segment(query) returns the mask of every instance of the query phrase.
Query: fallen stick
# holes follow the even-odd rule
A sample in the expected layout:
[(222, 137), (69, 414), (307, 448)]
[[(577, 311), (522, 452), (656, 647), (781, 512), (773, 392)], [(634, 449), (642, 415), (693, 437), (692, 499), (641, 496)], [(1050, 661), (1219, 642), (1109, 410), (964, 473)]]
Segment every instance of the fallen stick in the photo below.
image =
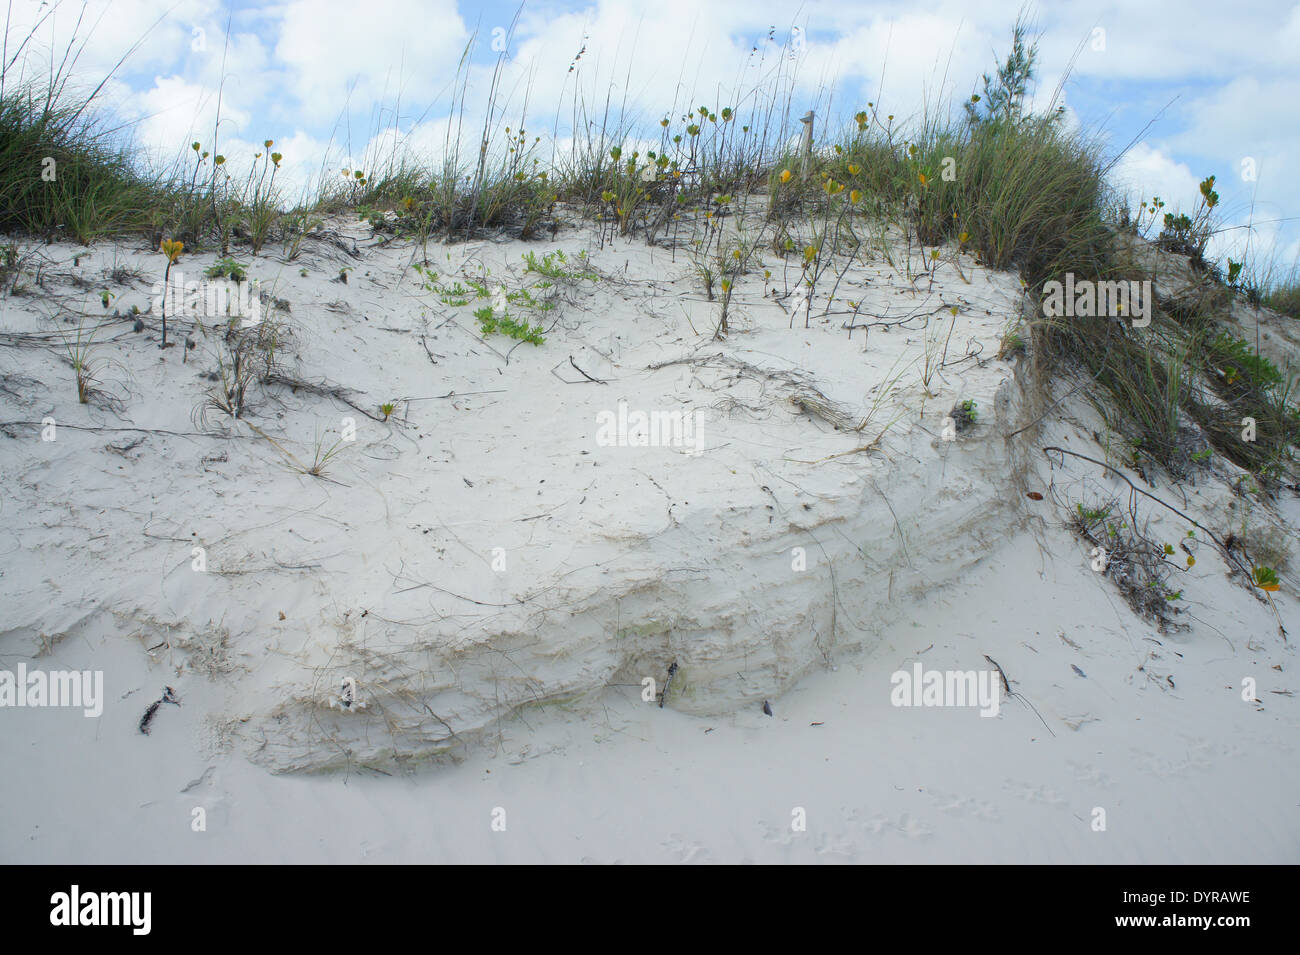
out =
[(605, 384), (609, 382), (595, 378), (588, 374), (578, 366), (574, 360), (573, 356), (570, 355), (568, 360), (571, 366), (577, 371), (590, 381), (594, 383)]
[(1020, 694), (1012, 690), (1010, 686), (1009, 680), (1002, 667), (994, 660), (985, 653), (984, 658), (995, 667), (1002, 681), (1004, 689), (1008, 696), (1020, 699), (1023, 702), (1035, 713), (1048, 731), (1054, 737), (1054, 733), (1033, 704)]
[(264, 384), (277, 384), (289, 387), (293, 393), (303, 389), (309, 393), (338, 400), (370, 419), (382, 423), (385, 419), (378, 415), (370, 412), (355, 403), (348, 395), (350, 389), (324, 381), (318, 383), (296, 378), (273, 371), (264, 380)]
[[(234, 438), (246, 438), (247, 436), (232, 434), (223, 434), (212, 432), (179, 432), (161, 429), (126, 427), (107, 427), (83, 426), (56, 422), (56, 427), (60, 429), (70, 429), (89, 432), (129, 432), (189, 437), (200, 437), (227, 440)], [(0, 422), (0, 429), (12, 426), (29, 426), (40, 428), (46, 426), (41, 422), (27, 421)]]
[(660, 694), (659, 707), (663, 708), (669, 691), (672, 679), (679, 668), (675, 660), (669, 667), (667, 671), (667, 676), (662, 693)]
[(444, 395), (403, 398), (399, 400), (405, 403), (426, 400), (435, 400), (478, 395), (501, 393), (506, 393), (505, 389), (469, 392), (462, 392), (450, 391)]

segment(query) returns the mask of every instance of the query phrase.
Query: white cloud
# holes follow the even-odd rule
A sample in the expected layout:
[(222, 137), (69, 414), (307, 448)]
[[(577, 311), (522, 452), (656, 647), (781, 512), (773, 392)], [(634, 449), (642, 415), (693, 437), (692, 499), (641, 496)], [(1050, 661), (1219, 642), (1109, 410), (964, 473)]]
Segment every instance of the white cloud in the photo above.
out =
[(435, 96), (449, 85), (469, 35), (453, 0), (371, 0), (363, 5), (351, 0), (291, 0), (280, 9), (280, 29), (273, 56), (285, 68), (286, 90), (305, 122), (329, 122), (347, 107), (364, 111), (381, 100), (419, 102)]
[(1190, 213), (1199, 199), (1199, 183), (1203, 177), (1196, 176), (1188, 166), (1175, 160), (1163, 151), (1145, 143), (1139, 143), (1127, 152), (1116, 165), (1111, 176), (1112, 184), (1122, 193), (1129, 193), (1134, 203), (1158, 196), (1165, 202), (1167, 210), (1173, 212), (1179, 210)]

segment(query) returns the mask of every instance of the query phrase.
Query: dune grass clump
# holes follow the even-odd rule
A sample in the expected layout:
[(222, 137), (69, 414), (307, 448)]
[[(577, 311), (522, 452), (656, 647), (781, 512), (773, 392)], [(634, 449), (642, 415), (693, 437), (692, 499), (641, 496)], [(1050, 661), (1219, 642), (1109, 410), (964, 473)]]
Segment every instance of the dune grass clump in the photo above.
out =
[(91, 354), (94, 343), (95, 330), (91, 329), (88, 334), (84, 326), (79, 325), (75, 339), (65, 340), (64, 345), (67, 359), (73, 370), (79, 404), (88, 404), (97, 381), (92, 366)]
[(813, 208), (816, 215), (836, 206), (852, 211), (849, 222), (876, 218), (898, 227), (918, 250), (930, 250), (948, 243), (977, 254), (988, 268), (1016, 268), (1031, 287), (1071, 270), (1092, 275), (1105, 270), (1113, 258), (1112, 231), (1102, 217), (1109, 198), (1100, 144), (1063, 129), (1057, 110), (1044, 115), (1023, 115), (1021, 101), (1032, 78), (1034, 49), (1024, 50), (1026, 27), (1018, 23), (1012, 36), (1016, 52), (994, 80), (986, 76), (985, 98), (998, 106), (982, 111), (971, 108), (957, 121), (926, 116), (909, 131), (873, 102), (855, 116), (855, 127), (825, 155), (817, 156), (807, 177), (798, 173), (800, 158), (788, 152), (771, 169), (768, 177), (769, 215), (783, 224)]
[(237, 180), (229, 175), (224, 156), (211, 157), (195, 143), (192, 170), (150, 172), (123, 136), (108, 130), (92, 111), (90, 101), (67, 102), (65, 89), (27, 85), (0, 93), (0, 231), (50, 239), (63, 236), (84, 244), (109, 236), (135, 234), (157, 242), (164, 234), (195, 248), (212, 242), (225, 254), (232, 241), (244, 241), (255, 255), (272, 239), (287, 237), (295, 220), (286, 215), (275, 181), (282, 155), (268, 150), (256, 155), (247, 177)]
[(65, 235), (83, 244), (114, 233), (142, 232), (153, 226), (152, 212), (165, 203), (165, 191), (158, 181), (139, 171), (129, 150), (88, 110), (89, 102), (73, 103), (62, 97), (63, 87), (6, 86), (0, 94), (0, 232), (49, 238)]
[(1262, 296), (1262, 303), (1268, 308), (1294, 319), (1300, 319), (1300, 281), (1288, 280), (1275, 286)]
[(447, 158), (435, 173), (404, 160), (389, 164), (385, 171), (357, 177), (358, 171), (344, 170), (344, 181), (326, 183), (312, 208), (319, 213), (355, 211), (376, 231), (425, 243), (430, 238), (459, 239), (481, 234), (504, 232), (525, 239), (537, 237), (553, 212), (557, 196), (552, 186), (550, 173), (540, 169), (540, 160), (531, 154), (539, 141), (525, 142), (526, 132), (507, 129), (504, 143), (505, 161), (485, 160), (483, 164), (466, 168), (456, 155)]
[[(84, 244), (108, 236), (141, 235), (155, 245), (165, 236), (196, 249), (214, 243), (224, 256), (232, 242), (246, 242), (255, 255), (272, 239), (291, 240), (311, 222), (306, 209), (287, 210), (276, 180), (283, 158), (268, 138), (244, 174), (234, 176), (225, 156), (195, 140), (170, 166), (150, 163), (131, 138), (132, 123), (114, 123), (100, 108), (99, 97), (123, 62), (147, 39), (148, 30), (89, 91), (73, 84), (71, 73), (85, 39), (73, 33), (64, 51), (50, 51), (55, 67), (39, 80), (30, 79), (24, 51), (35, 44), (35, 28), (6, 46), (6, 59), (0, 66), (0, 231), (49, 239), (65, 237)], [(12, 16), (5, 21), (6, 36), (12, 35)]]

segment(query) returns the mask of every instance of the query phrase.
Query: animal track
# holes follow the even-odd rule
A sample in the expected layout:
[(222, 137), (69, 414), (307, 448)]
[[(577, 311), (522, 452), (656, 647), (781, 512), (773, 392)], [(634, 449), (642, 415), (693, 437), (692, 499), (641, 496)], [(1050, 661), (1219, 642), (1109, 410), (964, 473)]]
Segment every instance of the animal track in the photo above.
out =
[(933, 790), (927, 790), (926, 795), (940, 811), (956, 816), (969, 816), (993, 822), (1000, 821), (999, 813), (993, 804), (972, 797), (941, 793)]
[(1008, 779), (1004, 784), (1004, 789), (1017, 795), (1030, 802), (1040, 802), (1052, 805), (1064, 805), (1065, 799), (1057, 792), (1044, 784), (1033, 785)]
[(692, 841), (688, 841), (686, 837), (677, 833), (672, 833), (667, 841), (661, 842), (660, 846), (677, 856), (677, 861), (684, 864), (705, 863), (711, 863), (713, 859), (710, 850), (702, 844)]
[(933, 830), (928, 825), (916, 819), (909, 813), (905, 812), (894, 818), (881, 813), (874, 813), (864, 821), (863, 813), (858, 810), (852, 810), (846, 818), (846, 823), (856, 828), (865, 834), (878, 837), (883, 833), (890, 831), (897, 832), (909, 838), (919, 838), (933, 835)]
[(905, 836), (909, 838), (924, 838), (932, 835), (933, 831), (930, 827), (915, 818), (909, 813), (903, 813), (894, 827)]
[(1111, 786), (1111, 780), (1109, 776), (1095, 767), (1067, 760), (1067, 764), (1074, 773), (1077, 781), (1103, 787)]

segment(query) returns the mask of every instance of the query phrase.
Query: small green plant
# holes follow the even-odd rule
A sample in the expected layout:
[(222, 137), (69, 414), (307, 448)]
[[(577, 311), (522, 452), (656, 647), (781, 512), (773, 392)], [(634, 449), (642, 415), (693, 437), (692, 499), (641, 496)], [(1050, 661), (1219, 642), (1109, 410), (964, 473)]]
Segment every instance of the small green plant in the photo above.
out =
[(1219, 200), (1218, 194), (1214, 190), (1215, 176), (1208, 176), (1200, 185), (1201, 201), (1193, 218), (1183, 214), (1165, 213), (1163, 220), (1163, 228), (1157, 239), (1157, 244), (1170, 251), (1190, 256), (1194, 263), (1203, 263), (1203, 254), (1212, 232), (1211, 215)]
[(978, 415), (976, 408), (976, 402), (972, 399), (967, 399), (955, 403), (949, 414), (954, 420), (955, 429), (959, 432), (963, 431), (976, 423)]
[(997, 357), (1002, 361), (1018, 355), (1024, 355), (1027, 351), (1027, 347), (1023, 337), (1019, 332), (1014, 330), (1006, 333), (1003, 337)]
[(565, 254), (561, 249), (545, 254), (539, 259), (533, 251), (524, 252), (525, 272), (537, 273), (547, 278), (559, 281), (572, 282), (583, 280), (599, 282), (599, 275), (589, 267), (586, 252), (579, 252), (577, 264), (570, 267)]
[[(1109, 516), (1111, 509), (1109, 505), (1099, 508), (1085, 508), (1081, 503), (1077, 503), (1076, 508), (1080, 519), (1085, 526), (1090, 526), (1104, 520)], [(1113, 527), (1110, 533), (1114, 533)]]
[(95, 380), (90, 363), (90, 351), (93, 343), (94, 329), (87, 336), (83, 325), (79, 325), (75, 341), (64, 341), (65, 349), (74, 372), (79, 403), (87, 405)]
[(254, 342), (250, 337), (228, 334), (225, 339), (226, 354), (218, 353), (218, 369), (220, 387), (211, 391), (205, 404), (205, 408), (215, 409), (236, 419), (241, 418), (247, 407), (247, 393), (255, 378), (255, 363)]
[(610, 187), (601, 191), (601, 209), (611, 214), (620, 234), (627, 234), (637, 221), (638, 211), (649, 195), (647, 191), (658, 179), (663, 167), (657, 161), (641, 160), (640, 152), (634, 151), (629, 158), (624, 159), (621, 146), (614, 146), (607, 152), (611, 162), (604, 170), (603, 175)]
[(717, 281), (717, 276), (712, 264), (708, 262), (702, 262), (696, 265), (696, 271), (705, 292), (708, 301), (712, 303), (715, 299), (714, 287)]
[(490, 294), (486, 284), (467, 279), (468, 289), (458, 281), (448, 284), (439, 282), (438, 272), (416, 263), (411, 267), (422, 277), (424, 287), (437, 295), (442, 303), (451, 307), (459, 307), (469, 304), (472, 295), (478, 299), (487, 298)]
[(1267, 592), (1275, 592), (1281, 588), (1276, 574), (1274, 570), (1268, 567), (1261, 566), (1253, 568), (1253, 577), (1256, 586)]
[(439, 295), (439, 299), (443, 304), (454, 307), (459, 307), (469, 304), (470, 300), (468, 297), (469, 291), (458, 282), (456, 282), (449, 286), (436, 284), (431, 285), (432, 290)]
[(381, 404), (379, 409), (385, 422), (392, 415), (396, 407), (396, 402), (391, 401)]
[(303, 473), (316, 477), (324, 477), (328, 468), (333, 460), (345, 448), (342, 438), (329, 447), (325, 447), (323, 438), (318, 434), (315, 440), (313, 460), (311, 465), (303, 469)]
[(286, 259), (292, 261), (299, 256), (305, 238), (323, 224), (324, 220), (310, 215), (306, 212), (299, 212), (289, 214), (283, 227)]
[(247, 266), (240, 263), (229, 257), (223, 257), (204, 271), (205, 278), (214, 279), (228, 277), (237, 283), (245, 280)]
[[(483, 334), (501, 333), (517, 340), (539, 345), (544, 344), (543, 325), (533, 325), (510, 314), (512, 310), (543, 313), (556, 309), (555, 282), (547, 280), (537, 282), (530, 286), (509, 291), (501, 284), (493, 291), (489, 286), (486, 273), (482, 280), (466, 278), (463, 285), (459, 280), (449, 284), (438, 281), (438, 274), (430, 268), (416, 264), (412, 267), (423, 279), (424, 287), (438, 295), (441, 302), (451, 307), (467, 306), (473, 301), (488, 299), (492, 300), (473, 312)], [(595, 273), (589, 273), (582, 269), (568, 269), (562, 252), (553, 253), (538, 260), (532, 252), (525, 254), (526, 272), (534, 272), (566, 281), (576, 281), (581, 278), (595, 278)]]
[(1140, 469), (1141, 465), (1141, 455), (1143, 452), (1141, 437), (1136, 437), (1130, 442), (1129, 467), (1135, 471)]
[[(1158, 624), (1160, 629), (1177, 628), (1172, 616), (1180, 611), (1171, 604), (1182, 598), (1182, 592), (1167, 586), (1172, 564), (1166, 559), (1175, 552), (1171, 545), (1158, 543), (1123, 520), (1112, 520), (1111, 515), (1122, 511), (1118, 501), (1114, 499), (1092, 506), (1077, 502), (1075, 514), (1068, 525), (1081, 537), (1095, 547), (1090, 554), (1100, 562), (1093, 565), (1094, 571), (1103, 574), (1115, 584), (1134, 611)], [(1188, 551), (1187, 569), (1196, 563)]]
[[(506, 294), (506, 303), (536, 312), (546, 312), (554, 310), (556, 306), (555, 300), (548, 298), (539, 298), (534, 296), (529, 288), (525, 288)], [(552, 288), (551, 283), (547, 282), (538, 283), (535, 288), (543, 289)]]
[[(167, 257), (167, 265), (164, 273), (163, 286), (164, 291), (168, 288), (170, 269), (178, 259), (184, 248), (182, 241), (164, 239), (160, 245), (160, 251)], [(159, 348), (164, 349), (168, 347), (167, 336), (166, 313), (165, 309), (167, 296), (164, 294), (161, 301), (161, 308), (162, 340)], [(105, 299), (105, 308), (108, 303)]]
[(0, 288), (16, 288), (18, 278), (20, 271), (20, 261), (19, 248), (16, 243), (10, 242), (3, 247), (3, 255), (0, 261)]
[(485, 306), (473, 312), (484, 335), (498, 332), (510, 338), (540, 346), (544, 343), (543, 329), (541, 325), (532, 326), (517, 321), (504, 312), (498, 317), (491, 306)]
[(369, 224), (373, 231), (378, 232), (384, 231), (390, 229), (390, 225), (383, 211), (368, 206), (362, 205), (357, 208), (356, 212), (358, 217)]
[(1224, 382), (1228, 385), (1243, 384), (1263, 391), (1284, 383), (1284, 375), (1271, 361), (1254, 351), (1247, 342), (1221, 332), (1209, 345), (1210, 356), (1221, 368)]

